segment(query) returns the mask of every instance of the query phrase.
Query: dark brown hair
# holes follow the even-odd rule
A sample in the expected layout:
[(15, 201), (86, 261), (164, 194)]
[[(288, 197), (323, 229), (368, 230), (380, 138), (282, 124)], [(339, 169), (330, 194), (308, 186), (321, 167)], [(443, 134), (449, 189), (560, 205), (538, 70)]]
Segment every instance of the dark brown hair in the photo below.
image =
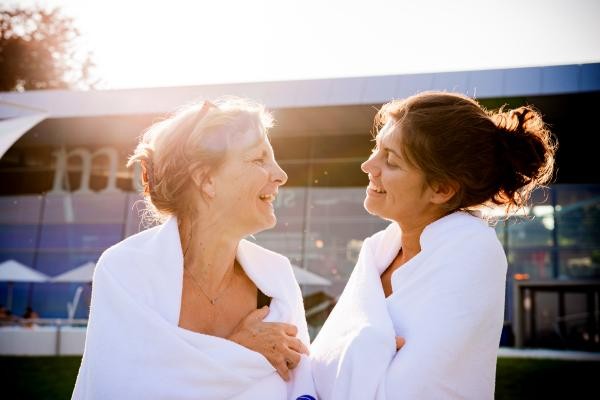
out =
[(454, 183), (458, 186), (456, 195), (445, 205), (450, 211), (463, 210), (490, 203), (505, 206), (507, 211), (525, 206), (533, 190), (550, 182), (553, 176), (554, 160), (557, 143), (543, 121), (540, 113), (530, 106), (524, 106), (511, 110), (487, 111), (473, 99), (461, 94), (440, 92), (424, 92), (402, 100), (396, 100), (386, 104), (378, 111), (375, 121), (378, 128), (391, 120), (402, 132), (401, 148), (404, 156), (411, 164), (424, 172), (427, 183)]

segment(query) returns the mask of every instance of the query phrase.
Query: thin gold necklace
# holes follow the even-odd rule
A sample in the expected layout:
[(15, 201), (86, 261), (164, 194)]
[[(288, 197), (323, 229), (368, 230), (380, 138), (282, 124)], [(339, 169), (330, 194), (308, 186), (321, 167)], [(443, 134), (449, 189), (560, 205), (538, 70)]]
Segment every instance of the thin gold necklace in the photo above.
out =
[[(233, 270), (230, 275), (229, 280), (225, 288), (216, 296), (212, 298), (208, 295), (196, 279), (194, 275), (188, 270), (184, 267), (184, 271), (188, 273), (188, 274), (192, 279), (194, 283), (200, 290), (209, 301), (211, 305), (215, 305), (218, 300), (226, 293), (231, 286), (231, 282), (233, 278), (235, 272)], [(234, 267), (235, 269), (235, 265), (234, 263)]]
[(185, 266), (185, 257), (188, 251), (191, 241), (192, 237), (193, 229), (190, 229), (190, 234), (188, 238), (188, 242), (185, 249), (183, 253), (184, 263), (184, 272), (187, 272), (196, 286), (200, 289), (201, 293), (208, 299), (211, 305), (215, 305), (218, 300), (226, 293), (230, 286), (232, 280), (235, 273), (235, 260), (234, 263), (234, 269), (233, 269), (228, 282), (225, 288), (218, 295), (213, 298), (209, 296), (199, 283), (196, 278)]

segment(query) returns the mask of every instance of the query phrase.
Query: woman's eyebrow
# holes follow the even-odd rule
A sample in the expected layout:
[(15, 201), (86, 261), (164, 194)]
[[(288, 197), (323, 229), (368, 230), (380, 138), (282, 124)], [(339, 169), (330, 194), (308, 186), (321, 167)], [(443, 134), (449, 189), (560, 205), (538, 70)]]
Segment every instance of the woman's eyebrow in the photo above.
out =
[(267, 149), (263, 148), (258, 150), (261, 150), (259, 155), (258, 156), (256, 150), (256, 147), (252, 153), (252, 154), (255, 158), (257, 156), (262, 158), (263, 157), (267, 157), (269, 153)]

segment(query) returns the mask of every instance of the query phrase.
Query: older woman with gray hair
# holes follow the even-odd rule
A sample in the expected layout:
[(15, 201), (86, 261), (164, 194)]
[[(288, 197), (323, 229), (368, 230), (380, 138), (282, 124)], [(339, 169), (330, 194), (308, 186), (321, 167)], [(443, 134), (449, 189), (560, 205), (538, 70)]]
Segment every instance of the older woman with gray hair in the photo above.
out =
[(276, 222), (273, 205), (279, 187), (286, 183), (287, 175), (277, 164), (267, 133), (273, 119), (263, 106), (247, 100), (232, 98), (214, 103), (206, 102), (185, 107), (169, 118), (155, 124), (144, 134), (128, 164), (141, 163), (144, 193), (151, 215), (162, 224), (126, 239), (105, 251), (99, 259), (94, 276), (91, 309), (84, 355), (73, 395), (73, 399), (219, 399), (242, 398), (280, 399), (313, 398), (314, 392), (309, 364), (305, 356), (309, 340), (301, 293), (287, 258), (245, 240), (247, 236), (273, 227)]

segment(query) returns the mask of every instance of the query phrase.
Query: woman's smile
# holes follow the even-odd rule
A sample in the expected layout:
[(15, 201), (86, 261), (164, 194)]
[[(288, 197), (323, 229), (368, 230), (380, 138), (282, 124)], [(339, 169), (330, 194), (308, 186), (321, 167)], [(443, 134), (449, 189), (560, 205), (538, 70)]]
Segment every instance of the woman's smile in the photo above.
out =
[(259, 195), (259, 200), (268, 206), (270, 210), (274, 210), (274, 206), (273, 203), (275, 200), (277, 195), (277, 191), (272, 193), (264, 194)]
[(378, 196), (385, 195), (387, 192), (383, 189), (372, 182), (370, 182), (367, 188), (367, 195), (371, 195)]

